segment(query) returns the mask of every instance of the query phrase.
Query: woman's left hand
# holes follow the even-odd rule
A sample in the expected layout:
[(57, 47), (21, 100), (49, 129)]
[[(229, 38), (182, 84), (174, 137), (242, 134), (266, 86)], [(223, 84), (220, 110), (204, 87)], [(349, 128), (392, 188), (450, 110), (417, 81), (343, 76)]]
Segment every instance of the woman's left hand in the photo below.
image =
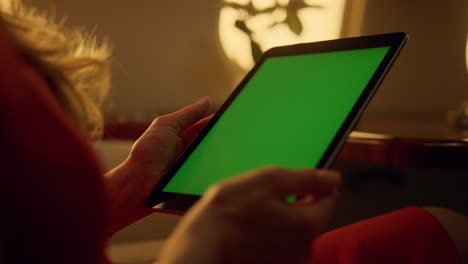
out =
[(185, 149), (192, 141), (209, 120), (208, 114), (210, 109), (210, 102), (209, 98), (204, 98), (196, 103), (186, 107), (176, 112), (156, 118), (149, 127), (143, 134), (134, 144), (128, 158), (119, 166), (109, 172), (105, 176), (105, 182), (110, 204), (110, 232), (115, 232), (145, 216), (152, 213), (154, 211), (143, 206), (144, 202), (154, 187)]

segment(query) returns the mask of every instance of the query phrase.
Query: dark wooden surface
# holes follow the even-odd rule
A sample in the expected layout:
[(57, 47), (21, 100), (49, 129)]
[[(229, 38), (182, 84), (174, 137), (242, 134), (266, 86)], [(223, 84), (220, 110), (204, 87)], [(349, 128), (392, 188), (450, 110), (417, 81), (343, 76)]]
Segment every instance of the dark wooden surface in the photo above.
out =
[(381, 134), (360, 134), (360, 132), (353, 132), (346, 142), (337, 159), (342, 160), (365, 162), (384, 166), (395, 167), (418, 168), (451, 169), (468, 169), (468, 142), (452, 140), (436, 139), (399, 138), (390, 136), (386, 137)]
[(347, 141), (338, 158), (344, 160), (361, 161), (379, 165), (395, 167), (448, 169), (468, 169), (468, 139), (454, 124), (447, 115), (434, 113), (410, 114), (406, 113), (394, 114), (366, 114), (356, 128), (359, 131), (365, 131), (371, 133), (353, 132)]

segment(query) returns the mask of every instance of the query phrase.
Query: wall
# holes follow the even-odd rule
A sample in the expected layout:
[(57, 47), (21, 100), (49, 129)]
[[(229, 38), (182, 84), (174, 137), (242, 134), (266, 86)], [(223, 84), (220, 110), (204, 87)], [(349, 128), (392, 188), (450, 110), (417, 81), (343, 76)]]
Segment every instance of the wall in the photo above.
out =
[(217, 41), (218, 13), (221, 1), (211, 0), (189, 1), (191, 0), (163, 1), (141, 0), (137, 1), (117, 0), (59, 0), (34, 0), (35, 4), (42, 7), (55, 6), (58, 15), (67, 14), (69, 25), (82, 25), (89, 29), (97, 28), (98, 35), (107, 35), (115, 47), (113, 89), (111, 95), (112, 108), (118, 112), (169, 112), (209, 94), (217, 103), (223, 101), (235, 82), (229, 73)]
[[(190, 103), (203, 96), (211, 95), (217, 105), (223, 100), (238, 81), (238, 75), (233, 73), (221, 52), (217, 39), (218, 12), (221, 0), (136, 1), (116, 0), (60, 0), (55, 3), (58, 14), (68, 14), (70, 24), (84, 25), (92, 28), (97, 25), (97, 33), (108, 35), (115, 47), (114, 86), (111, 95), (113, 111), (124, 113), (147, 112), (168, 112)], [(455, 107), (460, 100), (468, 98), (468, 80), (464, 55), (468, 28), (468, 1), (463, 0), (438, 1), (434, 0), (368, 0), (365, 9), (361, 34), (372, 34), (395, 31), (405, 31), (411, 34), (410, 41), (369, 108), (369, 112), (443, 112)], [(34, 0), (38, 5), (50, 7), (52, 0)]]
[(368, 0), (365, 12), (361, 34), (373, 34), (398, 31), (405, 31), (411, 35), (408, 43), (380, 90), (369, 107), (369, 112), (445, 112), (456, 107), (462, 99), (468, 99), (468, 78), (465, 54), (468, 30), (468, 1), (463, 0), (438, 1), (434, 0)]

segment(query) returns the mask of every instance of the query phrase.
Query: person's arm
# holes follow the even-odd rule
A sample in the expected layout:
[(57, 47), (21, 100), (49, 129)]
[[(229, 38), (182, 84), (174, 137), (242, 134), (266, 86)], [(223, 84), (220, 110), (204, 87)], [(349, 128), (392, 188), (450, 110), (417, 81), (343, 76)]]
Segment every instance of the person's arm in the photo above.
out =
[[(281, 263), (304, 263), (311, 258), (312, 242), (324, 229), (335, 208), (337, 197), (337, 189), (341, 182), (341, 177), (338, 173), (324, 170), (288, 170), (272, 167), (246, 174), (223, 182), (211, 188), (183, 219), (164, 247), (157, 264), (193, 264), (266, 263), (270, 264)], [(287, 202), (286, 197), (293, 194), (300, 194), (305, 198), (293, 204)]]
[(148, 196), (152, 189), (172, 165), (178, 157), (208, 121), (210, 117), (205, 117), (208, 115), (210, 107), (210, 101), (207, 97), (194, 104), (186, 107), (174, 113), (166, 115), (156, 118), (147, 130), (135, 143), (126, 161), (114, 169), (104, 175), (105, 182), (110, 209), (110, 222), (109, 233), (111, 234), (121, 229), (143, 217), (153, 212), (153, 210), (143, 206), (145, 200)]

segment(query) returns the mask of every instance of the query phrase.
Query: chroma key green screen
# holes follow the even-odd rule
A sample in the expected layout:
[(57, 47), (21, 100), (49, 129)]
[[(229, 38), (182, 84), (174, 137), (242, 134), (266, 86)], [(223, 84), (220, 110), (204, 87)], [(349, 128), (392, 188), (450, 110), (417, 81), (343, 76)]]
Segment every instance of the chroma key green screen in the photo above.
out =
[(169, 192), (196, 195), (202, 195), (209, 186), (221, 180), (269, 165), (274, 165), (289, 168), (315, 168), (319, 162), (368, 83), (391, 47), (379, 47), (364, 49), (270, 58), (266, 59), (262, 65), (225, 112), (164, 188), (162, 192)]

